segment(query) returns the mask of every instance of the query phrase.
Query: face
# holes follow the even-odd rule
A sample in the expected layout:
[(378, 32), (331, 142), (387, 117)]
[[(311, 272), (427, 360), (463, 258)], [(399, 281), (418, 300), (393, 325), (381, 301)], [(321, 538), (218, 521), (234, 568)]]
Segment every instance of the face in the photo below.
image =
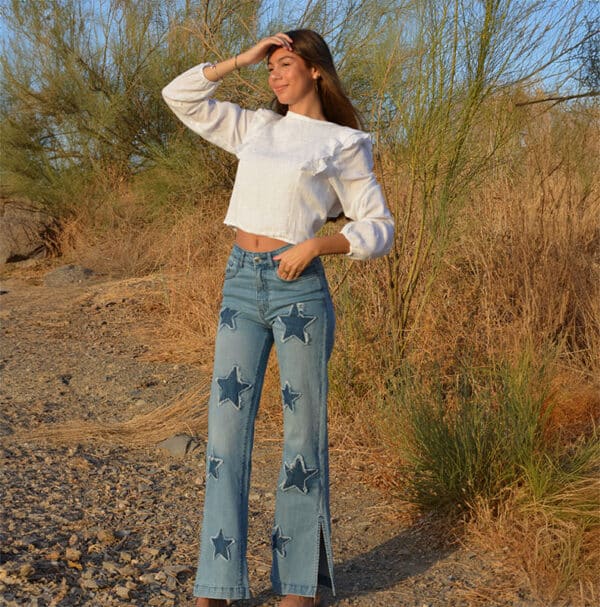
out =
[(303, 59), (291, 51), (281, 48), (273, 52), (267, 64), (269, 72), (269, 85), (280, 103), (286, 105), (293, 111), (294, 106), (298, 107), (317, 95), (314, 85), (319, 72), (315, 69), (307, 67)]

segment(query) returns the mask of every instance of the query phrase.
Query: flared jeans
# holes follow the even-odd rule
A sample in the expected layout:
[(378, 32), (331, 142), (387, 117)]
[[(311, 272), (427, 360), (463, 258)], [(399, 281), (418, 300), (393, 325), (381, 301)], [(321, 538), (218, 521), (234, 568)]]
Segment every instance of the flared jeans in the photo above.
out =
[(254, 428), (268, 356), (274, 343), (278, 361), (284, 422), (283, 458), (277, 486), (275, 518), (271, 535), (272, 558), (271, 581), (276, 593), (315, 596), (318, 583), (334, 589), (330, 526), (327, 425), (327, 365), (333, 345), (334, 319), (332, 303), (320, 258), (315, 258), (296, 280), (286, 282), (277, 275), (278, 262), (272, 258), (289, 247), (265, 253), (248, 252), (235, 245), (227, 263), (216, 343), (213, 377), (209, 405), (209, 428), (206, 457), (206, 487), (199, 559), (193, 596), (230, 599), (250, 598), (247, 562), (248, 501)]

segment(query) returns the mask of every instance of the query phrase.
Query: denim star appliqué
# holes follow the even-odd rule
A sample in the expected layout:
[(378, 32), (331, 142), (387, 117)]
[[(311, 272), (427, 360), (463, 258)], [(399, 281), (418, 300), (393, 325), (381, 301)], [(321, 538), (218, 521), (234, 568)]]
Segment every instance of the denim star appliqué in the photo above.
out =
[(240, 377), (239, 368), (235, 365), (227, 377), (223, 378), (217, 378), (217, 382), (219, 386), (220, 393), (219, 400), (219, 405), (223, 404), (227, 401), (231, 402), (235, 408), (239, 410), (241, 407), (241, 394), (251, 388), (252, 384), (243, 381)]
[(222, 528), (216, 537), (210, 537), (214, 547), (214, 554), (213, 558), (215, 559), (219, 556), (226, 560), (230, 560), (230, 546), (236, 541), (232, 538), (229, 538), (224, 536)]
[(293, 304), (288, 315), (281, 315), (276, 318), (284, 325), (285, 331), (282, 340), (284, 342), (291, 338), (295, 338), (305, 344), (307, 344), (309, 340), (309, 336), (306, 330), (306, 327), (316, 320), (317, 316), (305, 316), (298, 308), (298, 304)]
[(236, 329), (235, 321), (235, 317), (240, 313), (233, 309), (227, 307), (223, 307), (220, 312), (220, 317), (219, 328), (223, 327), (227, 327), (232, 330)]
[(286, 382), (282, 391), (284, 408), (287, 407), (292, 411), (294, 410), (294, 405), (296, 400), (300, 398), (302, 394), (299, 392), (294, 392), (291, 388), (289, 382)]
[(318, 474), (318, 468), (307, 468), (303, 456), (298, 454), (291, 465), (284, 463), (286, 478), (281, 487), (284, 492), (292, 488), (296, 488), (299, 491), (305, 494), (308, 493), (307, 481)]
[(218, 458), (212, 455), (208, 459), (208, 476), (212, 476), (213, 478), (218, 479), (218, 471), (219, 467), (223, 464), (223, 459)]
[(286, 557), (285, 545), (290, 542), (292, 538), (283, 535), (279, 526), (276, 526), (274, 532), (272, 535), (272, 550), (277, 552), (281, 557)]

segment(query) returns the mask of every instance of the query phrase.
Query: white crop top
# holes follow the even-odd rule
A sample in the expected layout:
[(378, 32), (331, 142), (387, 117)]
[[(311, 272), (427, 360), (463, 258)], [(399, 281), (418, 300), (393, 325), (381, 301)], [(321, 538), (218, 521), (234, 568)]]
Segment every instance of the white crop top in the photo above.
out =
[(372, 144), (367, 133), (330, 122), (315, 119), (289, 111), (284, 117), (268, 109), (246, 110), (233, 103), (217, 101), (210, 97), (220, 83), (208, 80), (203, 73), (206, 62), (184, 72), (163, 89), (162, 94), (169, 107), (184, 124), (207, 140), (236, 155), (239, 163), (225, 223), (253, 234), (263, 235), (296, 244), (313, 237), (325, 223), (328, 217), (336, 217), (342, 212), (352, 220), (340, 230), (350, 243), (349, 257), (362, 260), (387, 254), (393, 243), (394, 224), (381, 189), (373, 173)]

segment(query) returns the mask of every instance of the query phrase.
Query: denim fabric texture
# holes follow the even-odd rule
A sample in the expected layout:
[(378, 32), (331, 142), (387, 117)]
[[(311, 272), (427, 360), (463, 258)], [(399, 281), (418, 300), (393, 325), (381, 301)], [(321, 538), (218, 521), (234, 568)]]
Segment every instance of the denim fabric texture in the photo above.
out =
[(267, 361), (274, 344), (280, 372), (281, 399), (284, 419), (284, 446), (276, 497), (276, 509), (271, 538), (273, 560), (271, 574), (273, 589), (280, 594), (316, 595), (318, 583), (334, 589), (330, 523), (327, 421), (327, 364), (332, 350), (335, 324), (332, 302), (321, 261), (317, 257), (294, 281), (285, 281), (277, 276), (278, 262), (272, 258), (289, 247), (266, 253), (248, 252), (235, 245), (227, 263), (215, 350), (214, 369), (209, 406), (209, 432), (206, 457), (206, 487), (200, 553), (193, 596), (232, 599), (250, 598), (247, 562), (248, 500), (254, 427)]

